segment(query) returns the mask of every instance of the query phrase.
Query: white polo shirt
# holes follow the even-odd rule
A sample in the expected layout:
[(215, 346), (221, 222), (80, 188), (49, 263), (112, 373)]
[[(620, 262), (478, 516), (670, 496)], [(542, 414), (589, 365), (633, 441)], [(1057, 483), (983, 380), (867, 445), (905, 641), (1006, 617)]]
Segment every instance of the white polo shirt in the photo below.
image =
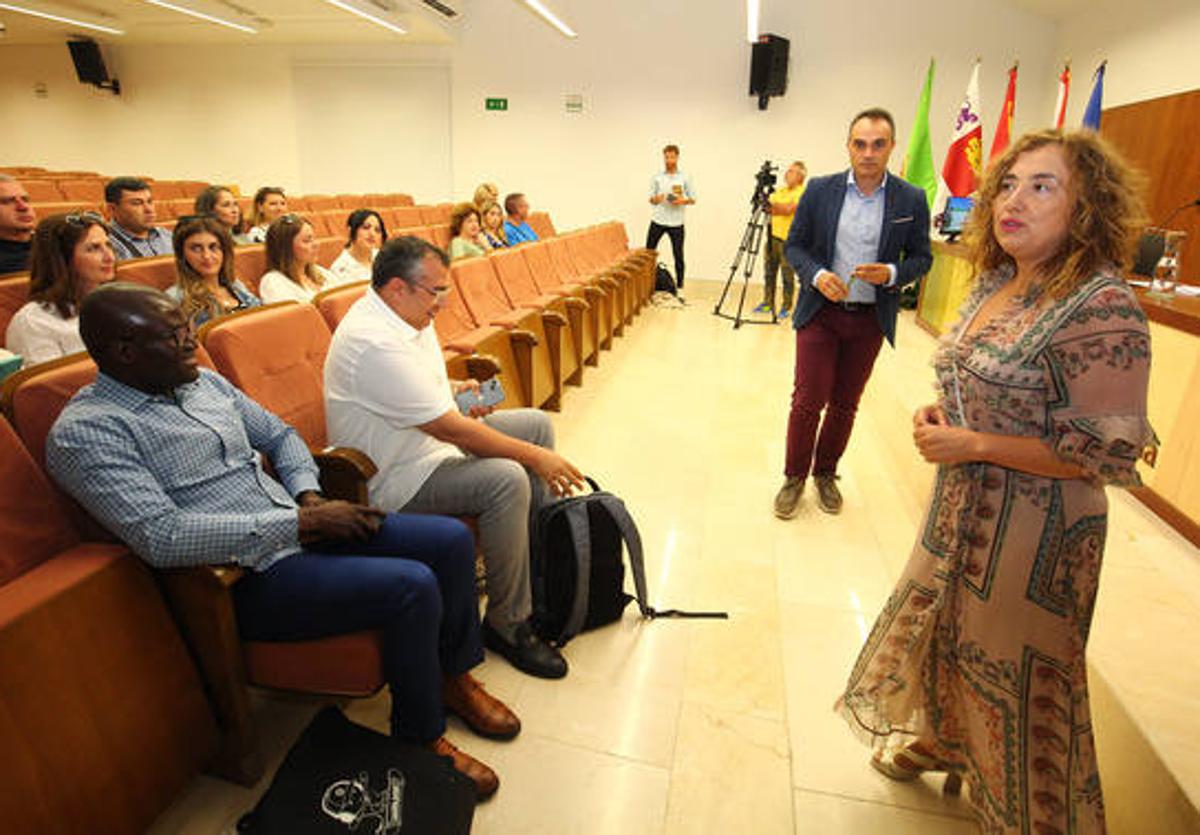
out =
[(368, 484), (371, 503), (387, 510), (398, 510), (408, 503), (439, 464), (448, 458), (465, 457), (457, 447), (439, 440), (417, 428), (456, 408), (439, 342), (432, 323), (418, 332), (388, 307), (371, 287), (352, 307), (335, 330), (324, 368), (327, 433), (331, 444), (356, 448), (367, 454), (379, 468)]

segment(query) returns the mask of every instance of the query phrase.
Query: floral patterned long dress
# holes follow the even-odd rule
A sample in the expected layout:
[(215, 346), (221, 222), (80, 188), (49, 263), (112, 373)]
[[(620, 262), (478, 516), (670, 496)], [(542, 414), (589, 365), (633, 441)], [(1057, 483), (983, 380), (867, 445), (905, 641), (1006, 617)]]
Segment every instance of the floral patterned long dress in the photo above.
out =
[(920, 739), (970, 784), (970, 799), (986, 833), (1044, 835), (1104, 833), (1104, 814), (1088, 704), (1085, 650), (1097, 589), (1107, 523), (1105, 484), (1138, 485), (1135, 464), (1143, 451), (1157, 443), (1145, 413), (1151, 350), (1145, 317), (1134, 295), (1118, 277), (1099, 273), (1061, 300), (1016, 298), (1005, 311), (968, 335), (965, 330), (981, 306), (1012, 274), (1000, 271), (981, 277), (955, 328), (944, 338), (934, 359), (940, 402), (951, 423), (984, 432), (1041, 438), (1064, 459), (1086, 468), (1090, 479), (1057, 480), (981, 463), (939, 467), (931, 500), (910, 560), (858, 658), (838, 707), (855, 732), (878, 748)]

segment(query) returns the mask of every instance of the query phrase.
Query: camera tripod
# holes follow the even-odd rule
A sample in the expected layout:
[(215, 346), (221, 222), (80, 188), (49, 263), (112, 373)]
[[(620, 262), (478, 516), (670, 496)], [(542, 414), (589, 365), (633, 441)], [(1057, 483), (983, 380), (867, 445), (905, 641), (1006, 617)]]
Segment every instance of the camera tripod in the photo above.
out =
[[(757, 194), (753, 204), (753, 209), (732, 264), (729, 275), (719, 299), (713, 311), (714, 315), (733, 321), (733, 329), (738, 329), (743, 323), (754, 324), (776, 324), (778, 320), (774, 308), (769, 320), (752, 319), (743, 317), (744, 304), (750, 278), (763, 242), (765, 228), (769, 222), (768, 209), (769, 203), (768, 199), (769, 193)], [(742, 286), (738, 300), (736, 314), (731, 315), (721, 311), (740, 267), (742, 271)]]

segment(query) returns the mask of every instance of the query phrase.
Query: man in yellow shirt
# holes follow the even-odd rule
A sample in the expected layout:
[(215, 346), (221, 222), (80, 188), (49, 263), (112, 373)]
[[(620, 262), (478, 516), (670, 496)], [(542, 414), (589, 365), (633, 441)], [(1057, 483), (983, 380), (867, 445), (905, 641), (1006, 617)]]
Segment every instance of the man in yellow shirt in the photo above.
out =
[(804, 191), (807, 170), (804, 162), (796, 161), (790, 165), (785, 174), (785, 187), (775, 190), (770, 196), (771, 228), (765, 254), (764, 291), (763, 301), (753, 312), (771, 314), (775, 311), (776, 272), (782, 272), (783, 296), (777, 317), (784, 321), (791, 311), (795, 290), (795, 273), (784, 256), (784, 247), (799, 200)]

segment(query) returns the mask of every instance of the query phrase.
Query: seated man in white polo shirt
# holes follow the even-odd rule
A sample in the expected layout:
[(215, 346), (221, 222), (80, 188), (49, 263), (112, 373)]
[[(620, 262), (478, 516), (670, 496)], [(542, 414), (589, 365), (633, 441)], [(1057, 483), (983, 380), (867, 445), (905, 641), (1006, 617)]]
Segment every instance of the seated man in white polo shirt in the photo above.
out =
[(566, 495), (583, 484), (579, 470), (553, 450), (553, 431), (547, 415), (536, 409), (519, 409), (490, 414), (490, 409), (475, 407), (470, 417), (460, 413), (453, 396), (477, 381), (449, 381), (433, 321), (451, 287), (446, 253), (419, 238), (404, 237), (388, 240), (374, 261), (371, 287), (347, 314), (336, 330), (325, 364), (325, 394), (330, 443), (358, 448), (370, 456), (380, 469), (368, 484), (372, 505), (406, 512), (477, 516), (487, 576), (488, 606), (483, 627), (484, 644), (526, 673), (546, 678), (562, 678), (568, 670), (564, 657), (534, 634), (529, 622), (532, 606), (529, 576), (529, 515), (553, 495)]

